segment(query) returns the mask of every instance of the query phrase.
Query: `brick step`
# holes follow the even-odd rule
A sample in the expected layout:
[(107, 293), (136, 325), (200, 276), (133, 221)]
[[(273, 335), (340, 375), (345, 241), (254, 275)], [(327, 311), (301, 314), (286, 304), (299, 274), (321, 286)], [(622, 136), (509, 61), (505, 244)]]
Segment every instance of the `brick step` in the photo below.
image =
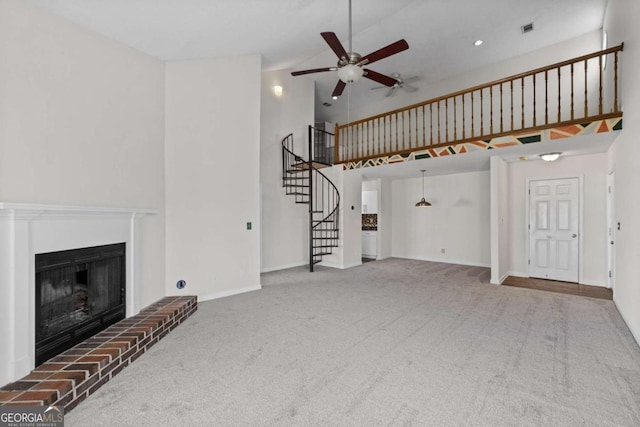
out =
[(197, 310), (197, 296), (184, 296), (182, 297), (166, 297), (145, 308), (138, 314), (121, 321), (37, 367), (28, 375), (17, 381), (0, 388), (0, 406), (35, 406), (50, 405), (63, 406), (67, 413), (145, 352), (178, 325)]

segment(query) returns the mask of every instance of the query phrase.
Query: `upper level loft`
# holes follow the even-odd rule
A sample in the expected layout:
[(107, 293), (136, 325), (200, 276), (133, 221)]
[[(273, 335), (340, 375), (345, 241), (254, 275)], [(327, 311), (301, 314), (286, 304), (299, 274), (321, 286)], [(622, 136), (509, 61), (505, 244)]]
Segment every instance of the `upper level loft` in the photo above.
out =
[(346, 124), (336, 125), (334, 163), (343, 163), (345, 170), (429, 158), (535, 143), (583, 135), (615, 131), (622, 128), (622, 115), (619, 90), (619, 59), (624, 45), (614, 47), (429, 100)]

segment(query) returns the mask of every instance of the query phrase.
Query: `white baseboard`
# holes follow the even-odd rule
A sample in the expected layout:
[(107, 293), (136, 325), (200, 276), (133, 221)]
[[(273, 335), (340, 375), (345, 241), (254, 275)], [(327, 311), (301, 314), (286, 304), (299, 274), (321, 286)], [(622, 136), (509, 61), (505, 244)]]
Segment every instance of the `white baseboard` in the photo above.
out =
[(303, 262), (287, 264), (275, 267), (269, 267), (261, 270), (261, 273), (265, 273), (282, 270), (292, 268), (308, 265), (308, 262), (305, 261)]
[(356, 267), (362, 265), (362, 261), (351, 264), (345, 265), (339, 268), (343, 269), (346, 269)]
[(467, 266), (480, 267), (491, 268), (490, 264), (477, 263), (473, 262), (464, 261), (447, 259), (434, 259), (422, 258), (406, 256), (398, 256), (394, 255), (393, 258), (401, 258), (413, 260), (423, 261), (436, 262), (450, 264), (462, 265)]
[(345, 265), (331, 262), (329, 261), (324, 261), (317, 265), (320, 265), (326, 267), (340, 269), (346, 269), (362, 265), (362, 261), (350, 264)]
[(262, 288), (261, 284), (253, 286), (235, 289), (217, 292), (215, 293), (199, 296), (198, 297), (198, 302), (202, 302), (221, 298), (235, 295), (252, 291), (261, 290)]
[(510, 274), (511, 273), (507, 272), (499, 278), (497, 282), (492, 281), (489, 283), (496, 285), (502, 285), (502, 284), (506, 279), (506, 278), (510, 276)]

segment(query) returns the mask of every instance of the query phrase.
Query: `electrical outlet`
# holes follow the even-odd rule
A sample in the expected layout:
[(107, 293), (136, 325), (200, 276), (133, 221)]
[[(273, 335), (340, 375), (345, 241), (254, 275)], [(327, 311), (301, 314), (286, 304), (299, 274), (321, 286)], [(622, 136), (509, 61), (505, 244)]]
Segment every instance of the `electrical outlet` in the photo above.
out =
[(441, 253), (444, 254), (445, 254), (445, 248), (441, 248)]
[(246, 225), (246, 229), (248, 230), (252, 230), (252, 224), (251, 222), (247, 222)]

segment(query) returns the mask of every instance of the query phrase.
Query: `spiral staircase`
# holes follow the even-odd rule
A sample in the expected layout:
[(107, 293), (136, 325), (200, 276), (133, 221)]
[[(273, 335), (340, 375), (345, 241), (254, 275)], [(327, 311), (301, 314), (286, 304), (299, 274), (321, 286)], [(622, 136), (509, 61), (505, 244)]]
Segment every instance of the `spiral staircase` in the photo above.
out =
[(333, 253), (333, 249), (339, 247), (339, 216), (340, 196), (335, 184), (320, 170), (332, 165), (333, 161), (332, 134), (309, 125), (308, 140), (308, 160), (294, 152), (294, 141), (293, 134), (287, 135), (282, 141), (282, 183), (287, 195), (294, 197), (295, 203), (308, 205), (309, 223), (309, 270), (313, 273), (315, 264), (322, 262), (323, 257)]

